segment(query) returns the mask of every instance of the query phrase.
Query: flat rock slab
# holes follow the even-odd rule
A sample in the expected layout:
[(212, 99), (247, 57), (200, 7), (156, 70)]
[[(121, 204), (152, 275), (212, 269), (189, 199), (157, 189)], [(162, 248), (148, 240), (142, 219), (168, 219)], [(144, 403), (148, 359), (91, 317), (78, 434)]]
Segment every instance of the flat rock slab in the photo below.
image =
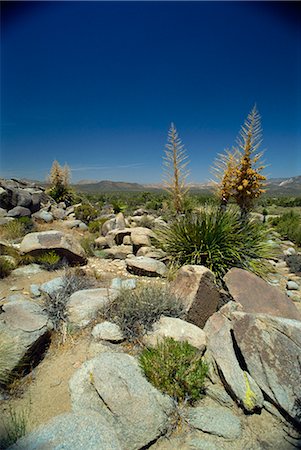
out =
[(39, 287), (40, 291), (47, 294), (51, 296), (56, 294), (56, 292), (60, 291), (63, 287), (65, 283), (64, 282), (64, 277), (57, 277), (45, 283), (44, 283)]
[(79, 327), (84, 327), (88, 325), (88, 324), (107, 303), (115, 298), (118, 292), (117, 290), (102, 288), (96, 289), (87, 289), (78, 291), (71, 295), (67, 303), (67, 307), (68, 321)]
[(231, 413), (228, 409), (220, 407), (199, 407), (189, 408), (187, 414), (188, 423), (194, 427), (204, 432), (222, 437), (228, 439), (238, 439), (242, 433), (242, 428), (241, 423), (238, 417)]
[(276, 405), (284, 410), (293, 419), (301, 425), (300, 408), (299, 404), (301, 396), (301, 322), (287, 319), (273, 317), (266, 315), (256, 315), (237, 312), (233, 314), (233, 331), (250, 373), (262, 390)]
[(37, 264), (30, 264), (25, 266), (17, 268), (12, 271), (12, 275), (17, 276), (29, 276), (44, 272), (44, 270)]
[(149, 333), (143, 337), (143, 342), (147, 345), (152, 346), (156, 346), (157, 343), (162, 341), (165, 337), (170, 337), (178, 341), (187, 341), (193, 346), (199, 349), (203, 352), (206, 347), (206, 335), (203, 330), (196, 326), (183, 320), (176, 318), (161, 316), (160, 320), (153, 325), (153, 331)]
[(85, 264), (87, 260), (83, 249), (77, 240), (72, 236), (56, 230), (51, 230), (49, 231), (30, 233), (25, 236), (22, 241), (20, 247), (20, 253), (28, 253), (34, 255), (38, 255), (42, 254), (46, 251), (54, 250), (61, 256), (66, 258), (70, 263), (79, 264)]
[(11, 446), (9, 450), (55, 450), (53, 449), (62, 450), (123, 450), (119, 442), (114, 430), (100, 414), (90, 412), (89, 415), (66, 413), (58, 416), (54, 418), (49, 422), (35, 430), (28, 435), (17, 441), (15, 445)]
[(268, 314), (274, 316), (297, 320), (301, 320), (301, 315), (291, 299), (275, 287), (270, 285), (258, 276), (242, 269), (237, 268), (233, 268), (225, 275), (224, 280), (227, 287), (234, 300), (242, 305), (244, 311), (248, 313), (255, 313)]
[(143, 448), (160, 436), (167, 430), (169, 422), (169, 415), (174, 411), (174, 404), (171, 398), (160, 393), (147, 381), (134, 357), (121, 353), (114, 353), (108, 352), (100, 355), (84, 364), (72, 377), (69, 383), (73, 411), (95, 410), (103, 415), (114, 429), (121, 444), (123, 450), (137, 450)]
[(204, 330), (207, 336), (207, 353), (217, 366), (217, 371), (221, 376), (223, 382), (227, 390), (231, 392), (233, 397), (237, 399), (238, 403), (243, 406), (246, 410), (251, 412), (259, 408), (262, 408), (264, 399), (260, 389), (254, 380), (247, 372), (242, 370), (236, 356), (232, 335), (232, 324), (225, 316), (218, 312), (213, 315), (207, 322)]
[(134, 257), (126, 259), (126, 264), (128, 272), (136, 275), (145, 276), (165, 276), (167, 272), (167, 268), (165, 264), (152, 258), (140, 256), (141, 257)]
[(208, 268), (198, 265), (185, 265), (178, 271), (175, 279), (171, 284), (172, 291), (181, 299), (187, 313), (185, 319), (201, 328), (203, 328), (206, 322), (211, 315), (216, 312), (220, 297), (219, 291), (215, 283), (215, 276)]

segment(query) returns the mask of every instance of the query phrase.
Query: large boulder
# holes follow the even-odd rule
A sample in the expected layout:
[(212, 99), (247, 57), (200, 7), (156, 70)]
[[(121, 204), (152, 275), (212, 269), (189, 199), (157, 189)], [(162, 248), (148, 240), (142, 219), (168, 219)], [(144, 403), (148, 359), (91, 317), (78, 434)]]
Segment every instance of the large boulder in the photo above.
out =
[(155, 237), (155, 235), (153, 231), (148, 228), (142, 227), (135, 227), (134, 229), (133, 227), (131, 234), (131, 238), (134, 248), (134, 252), (136, 253), (139, 249), (140, 247), (145, 246), (150, 247), (151, 245), (151, 237)]
[(291, 299), (285, 294), (275, 287), (270, 285), (259, 277), (245, 270), (237, 268), (232, 268), (224, 277), (225, 284), (234, 300), (242, 305), (244, 311), (248, 313), (257, 313), (268, 314), (273, 316), (282, 317), (290, 319), (301, 320), (301, 315)]
[(107, 258), (116, 259), (125, 259), (130, 255), (132, 255), (133, 249), (132, 245), (123, 245), (123, 244), (111, 248), (103, 249), (103, 253)]
[(22, 371), (38, 362), (41, 355), (45, 350), (45, 346), (48, 344), (52, 327), (46, 315), (41, 307), (33, 302), (23, 299), (22, 300), (10, 301), (1, 306), (0, 323), (0, 333), (8, 337), (10, 342), (15, 345), (16, 351), (14, 357), (6, 362), (7, 368), (7, 372), (10, 373), (19, 369)]
[(301, 425), (300, 407), (301, 391), (301, 374), (300, 370), (301, 358), (301, 322), (282, 318), (278, 318), (266, 315), (259, 315), (247, 314), (240, 312), (236, 312), (232, 314), (234, 335), (250, 373), (265, 394), (272, 402), (275, 405), (286, 412), (290, 417)]
[(71, 235), (55, 230), (51, 230), (49, 231), (30, 233), (25, 236), (22, 241), (20, 247), (20, 252), (24, 254), (40, 255), (44, 253), (45, 251), (54, 250), (61, 256), (66, 258), (70, 263), (79, 264), (85, 264), (87, 260), (83, 249), (79, 243)]
[(126, 264), (128, 272), (129, 272), (135, 275), (154, 277), (161, 276), (165, 276), (167, 272), (167, 268), (165, 264), (152, 258), (142, 256), (138, 257), (134, 256), (125, 260)]
[(17, 218), (24, 217), (29, 217), (31, 216), (31, 212), (30, 209), (27, 208), (22, 206), (16, 206), (8, 211), (7, 213), (7, 217)]
[(100, 414), (90, 412), (89, 415), (70, 413), (65, 413), (57, 416), (47, 423), (34, 430), (28, 435), (18, 440), (9, 450), (33, 450), (52, 449), (81, 450), (85, 449), (94, 450), (123, 450), (114, 430)]
[(102, 288), (96, 289), (87, 289), (78, 291), (72, 294), (69, 299), (67, 303), (67, 308), (68, 320), (73, 324), (78, 327), (85, 327), (92, 319), (96, 317), (97, 313), (107, 304), (116, 297), (118, 292), (117, 290)]
[(121, 444), (123, 450), (134, 450), (144, 448), (167, 430), (169, 423), (169, 415), (174, 411), (174, 404), (171, 398), (160, 393), (144, 377), (138, 364), (134, 357), (121, 353), (103, 353), (84, 364), (72, 377), (69, 383), (73, 411), (95, 410), (104, 416), (115, 431)]
[(143, 342), (148, 346), (154, 346), (165, 338), (170, 337), (178, 341), (187, 341), (193, 346), (199, 349), (203, 352), (206, 347), (206, 336), (203, 330), (196, 326), (183, 320), (176, 318), (161, 316), (160, 320), (153, 325), (153, 330), (143, 337)]
[(171, 289), (176, 295), (180, 297), (186, 310), (186, 320), (202, 328), (203, 328), (206, 322), (211, 315), (216, 312), (220, 298), (219, 290), (215, 282), (215, 276), (209, 269), (203, 266), (195, 265), (185, 265), (178, 271), (175, 279), (171, 284)]
[(216, 367), (216, 373), (221, 377), (226, 389), (230, 394), (246, 410), (250, 412), (255, 411), (263, 406), (263, 396), (260, 389), (254, 380), (243, 366), (243, 361), (239, 360), (236, 350), (236, 344), (233, 338), (231, 321), (220, 312), (217, 312), (208, 320), (204, 328), (207, 338), (207, 351), (205, 355), (206, 359)]

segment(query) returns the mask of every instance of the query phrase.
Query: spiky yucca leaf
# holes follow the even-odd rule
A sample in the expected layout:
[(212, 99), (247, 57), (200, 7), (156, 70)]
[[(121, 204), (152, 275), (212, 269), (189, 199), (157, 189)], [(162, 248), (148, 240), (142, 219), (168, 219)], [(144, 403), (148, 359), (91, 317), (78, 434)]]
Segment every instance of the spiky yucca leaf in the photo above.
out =
[(217, 207), (206, 207), (197, 214), (193, 214), (180, 217), (169, 225), (161, 229), (158, 233), (158, 239), (163, 249), (169, 256), (172, 261), (180, 266), (186, 264), (204, 265), (213, 271), (218, 278), (222, 278), (225, 273), (232, 267), (240, 267), (254, 272), (254, 262), (263, 258), (271, 257), (272, 247), (268, 240), (268, 230), (251, 220), (241, 221), (238, 210), (230, 209), (223, 214)]

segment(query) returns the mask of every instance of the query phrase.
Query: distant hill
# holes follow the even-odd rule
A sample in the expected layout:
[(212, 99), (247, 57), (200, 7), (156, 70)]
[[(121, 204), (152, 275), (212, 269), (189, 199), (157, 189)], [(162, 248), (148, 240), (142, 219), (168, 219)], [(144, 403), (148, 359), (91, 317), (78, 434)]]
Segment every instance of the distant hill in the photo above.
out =
[[(121, 182), (116, 182), (107, 180), (96, 182), (93, 180), (82, 180), (74, 185), (75, 189), (80, 192), (87, 193), (118, 192), (128, 192), (151, 191), (156, 191), (164, 189), (162, 184), (148, 184), (144, 185), (137, 183)], [(267, 181), (266, 194), (270, 196), (301, 196), (301, 175), (289, 178), (272, 178)], [(208, 183), (196, 183), (189, 185), (192, 192), (199, 192), (205, 195), (211, 194), (213, 190), (213, 186), (211, 182)]]

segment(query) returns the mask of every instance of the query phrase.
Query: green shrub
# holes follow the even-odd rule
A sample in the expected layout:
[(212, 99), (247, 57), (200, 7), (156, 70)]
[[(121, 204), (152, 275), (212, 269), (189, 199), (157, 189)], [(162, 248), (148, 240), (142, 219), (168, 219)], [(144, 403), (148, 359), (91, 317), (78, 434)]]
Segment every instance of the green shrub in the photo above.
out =
[(88, 228), (91, 233), (100, 233), (103, 223), (104, 223), (108, 220), (105, 216), (105, 218), (101, 218), (96, 220), (91, 221), (88, 225)]
[(5, 256), (1, 256), (0, 259), (0, 279), (7, 277), (15, 267), (14, 266)]
[(163, 315), (173, 317), (181, 317), (185, 314), (182, 304), (179, 299), (161, 284), (153, 283), (151, 284), (144, 284), (138, 287), (134, 290), (125, 289), (121, 290), (117, 298), (111, 301), (103, 312), (104, 317), (120, 326), (126, 338), (130, 340), (135, 340), (152, 328), (153, 323), (157, 321)]
[(262, 265), (262, 258), (269, 258), (272, 254), (272, 247), (269, 243), (269, 230), (249, 219), (242, 222), (237, 210), (230, 209), (223, 213), (216, 207), (206, 207), (199, 212), (180, 217), (158, 232), (158, 239), (162, 248), (169, 256), (172, 262), (179, 266), (190, 264), (204, 265), (213, 271), (219, 280), (232, 267), (238, 267), (257, 272)]
[(26, 233), (26, 226), (21, 220), (15, 219), (5, 224), (0, 226), (0, 235), (2, 239), (11, 240), (22, 238)]
[(10, 406), (8, 410), (8, 416), (5, 421), (3, 418), (3, 423), (5, 436), (0, 436), (0, 448), (4, 450), (11, 446), (22, 437), (27, 433), (28, 421), (28, 411), (24, 409), (17, 411)]
[(54, 251), (49, 251), (42, 254), (42, 255), (35, 258), (35, 262), (39, 264), (44, 268), (47, 270), (51, 271), (56, 270), (67, 264), (67, 261), (63, 258), (62, 258)]
[(88, 235), (87, 237), (87, 235), (80, 240), (80, 244), (84, 250), (87, 257), (91, 257), (95, 256), (95, 236)]
[(140, 365), (149, 381), (157, 388), (164, 393), (172, 397), (177, 401), (180, 402), (185, 400), (192, 403), (201, 398), (204, 392), (204, 383), (208, 370), (207, 364), (203, 361), (199, 350), (194, 347), (187, 342), (178, 342), (171, 338), (165, 338), (162, 342), (157, 344), (156, 348), (145, 349), (139, 357)]
[(290, 240), (294, 242), (298, 245), (301, 245), (301, 215), (293, 210), (288, 211), (290, 212), (285, 213), (279, 218), (278, 218), (272, 222), (276, 227), (276, 229), (282, 237)]
[(74, 211), (76, 219), (78, 219), (82, 221), (87, 224), (89, 224), (89, 222), (93, 221), (98, 217), (99, 213), (98, 209), (97, 209), (90, 204), (88, 203), (84, 203), (76, 207)]

